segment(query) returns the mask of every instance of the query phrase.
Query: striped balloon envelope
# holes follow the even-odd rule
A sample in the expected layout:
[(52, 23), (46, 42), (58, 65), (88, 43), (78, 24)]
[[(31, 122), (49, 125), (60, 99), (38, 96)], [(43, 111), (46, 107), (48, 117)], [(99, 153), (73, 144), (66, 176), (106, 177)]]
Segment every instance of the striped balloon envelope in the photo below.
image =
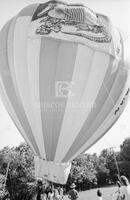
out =
[(68, 4), (56, 1), (50, 1), (43, 4), (34, 4), (25, 8), (5, 25), (0, 33), (0, 91), (5, 107), (19, 131), (30, 146), (36, 156), (35, 160), (36, 168), (36, 176), (41, 177), (59, 183), (65, 184), (70, 170), (70, 161), (88, 149), (108, 131), (120, 116), (127, 102), (129, 91), (129, 79), (128, 66), (124, 60), (124, 51), (122, 38), (118, 30), (113, 27), (108, 17), (94, 12), (86, 6), (78, 4)]

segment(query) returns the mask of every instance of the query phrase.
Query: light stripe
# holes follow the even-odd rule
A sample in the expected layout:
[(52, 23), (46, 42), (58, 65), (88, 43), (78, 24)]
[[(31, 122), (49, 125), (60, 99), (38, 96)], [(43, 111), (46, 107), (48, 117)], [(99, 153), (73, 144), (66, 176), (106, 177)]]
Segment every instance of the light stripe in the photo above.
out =
[[(84, 125), (81, 130), (79, 134), (79, 137), (77, 137), (77, 145), (75, 140), (75, 142), (70, 149), (68, 153), (64, 159), (65, 160), (71, 159), (72, 155), (74, 159), (73, 153), (74, 155), (76, 151), (77, 150), (74, 150), (73, 146), (78, 147), (80, 138), (81, 138), (82, 142), (83, 143), (79, 146), (83, 146), (83, 144), (87, 142), (84, 142), (88, 140), (89, 140), (89, 136), (91, 140), (91, 138), (92, 132), (90, 135), (88, 131), (92, 124), (92, 127), (94, 122), (94, 121), (98, 115), (98, 114), (102, 108), (108, 97), (109, 96), (112, 105), (114, 104), (113, 100), (110, 94), (109, 94), (117, 76), (118, 72), (118, 70), (121, 74), (121, 69), (119, 68), (120, 60), (116, 59), (112, 56), (110, 56), (110, 61), (108, 69), (107, 73), (106, 71), (106, 76), (104, 80), (103, 79), (103, 84), (100, 90), (96, 100), (94, 109), (92, 109), (92, 111), (84, 124)], [(105, 134), (105, 132), (100, 134), (99, 139), (101, 136), (101, 134)], [(86, 135), (86, 140), (85, 140), (84, 135)], [(122, 52), (122, 58), (123, 56), (123, 50)], [(93, 135), (94, 133), (96, 131), (93, 131)], [(96, 141), (97, 140), (93, 141), (96, 142)], [(97, 120), (98, 122), (98, 117)], [(87, 147), (88, 148), (91, 146)], [(77, 153), (76, 156), (78, 155)], [(114, 123), (113, 121), (112, 123)], [(124, 71), (123, 72), (124, 74)]]
[[(36, 152), (39, 156), (39, 151), (36, 145), (35, 141), (33, 137), (30, 133), (31, 133), (30, 127), (28, 126), (26, 117), (22, 109), (21, 102), (20, 103), (17, 97), (12, 83), (11, 76), (8, 66), (7, 57), (7, 52), (0, 55), (0, 64), (1, 82), (1, 86), (3, 89), (4, 96), (2, 97), (5, 99), (5, 103), (8, 105), (7, 110), (11, 117), (14, 121), (18, 128), (20, 129), (23, 136), (23, 137), (27, 139), (28, 144), (30, 144), (30, 145), (34, 151), (35, 154)], [(21, 129), (24, 128), (25, 132)], [(21, 125), (21, 126), (18, 125), (22, 124)], [(27, 135), (25, 134), (28, 133)], [(5, 92), (6, 90), (6, 94)], [(18, 118), (18, 122), (17, 120)]]
[[(69, 131), (70, 131), (72, 136), (70, 137), (72, 142), (71, 144), (67, 142), (67, 146), (66, 151), (64, 155), (68, 152), (72, 145), (74, 141), (78, 135), (82, 127), (89, 115), (97, 97), (99, 90), (101, 86), (106, 73), (108, 67), (109, 59), (108, 55), (103, 54), (99, 52), (97, 52), (92, 55), (91, 58), (91, 62), (93, 63), (89, 63), (90, 65), (90, 73), (88, 77), (88, 79), (84, 86), (84, 90), (82, 94), (80, 95), (79, 104), (79, 105), (83, 105), (86, 104), (84, 109), (82, 106), (76, 114), (75, 112), (75, 117), (73, 117), (73, 120), (70, 127), (71, 127)], [(79, 60), (79, 66), (78, 66), (80, 69), (81, 59), (79, 59)], [(89, 57), (86, 57), (86, 61), (88, 58)], [(81, 83), (76, 83), (79, 84)]]
[(54, 80), (57, 62), (57, 53), (59, 46), (59, 44), (55, 42), (49, 41), (48, 39), (44, 38), (43, 40), (42, 38), (41, 48), (40, 53), (41, 51), (40, 60), (40, 67), (39, 71), (40, 75), (39, 79), (40, 91), (40, 99), (41, 111), (42, 125), (44, 137), (45, 148), (46, 156), (47, 160), (51, 160), (52, 149), (52, 145), (53, 141), (52, 142), (53, 132), (53, 122), (54, 120), (55, 104), (53, 108), (54, 98), (54, 90), (55, 92)]
[[(67, 159), (69, 154), (70, 156), (71, 152), (72, 149), (74, 152), (74, 149), (78, 147), (76, 147), (77, 142), (78, 142), (78, 146), (82, 140), (80, 137), (79, 136), (80, 131), (82, 128), (82, 127), (87, 120), (92, 110), (102, 84), (108, 68), (109, 66), (109, 56), (102, 53), (96, 52), (92, 59), (93, 61), (92, 66), (91, 64), (91, 69), (87, 84), (86, 83), (85, 88), (82, 96), (79, 102), (81, 105), (84, 104), (86, 104), (84, 109), (81, 109), (79, 113), (79, 114), (76, 115), (75, 119), (72, 124), (72, 125), (70, 126), (74, 128), (69, 131), (74, 132), (72, 133), (76, 135), (75, 139), (77, 140), (72, 140), (73, 143), (71, 145), (68, 149), (68, 153), (65, 157), (65, 160), (67, 156)], [(80, 138), (80, 142), (79, 139), (79, 137)], [(71, 149), (70, 151), (69, 149)]]
[[(65, 82), (70, 83), (71, 82), (74, 68), (75, 59), (77, 52), (77, 47), (78, 45), (73, 43), (69, 43), (64, 41), (60, 41), (59, 51), (57, 59), (56, 73), (55, 76), (55, 85), (56, 87), (56, 83), (60, 80), (62, 84), (62, 81), (67, 81)], [(57, 97), (56, 90), (59, 88), (55, 87), (55, 97), (55, 102), (60, 105), (62, 105), (61, 108), (57, 109), (58, 112), (55, 112), (53, 126), (53, 130), (55, 130), (54, 134), (53, 132), (53, 137), (52, 139), (53, 143), (52, 150), (53, 148), (51, 160), (53, 159), (54, 160), (58, 142), (60, 136), (61, 126), (62, 128), (62, 123), (66, 107), (66, 105), (68, 97), (63, 97), (65, 98), (59, 97)], [(58, 122), (60, 123), (57, 123)]]
[[(71, 158), (70, 156), (70, 159), (71, 161), (79, 155), (85, 152), (86, 151), (97, 142), (108, 132), (111, 127), (112, 129), (112, 127), (116, 122), (118, 120), (119, 116), (115, 117), (115, 120), (114, 118), (112, 122), (112, 120), (111, 116), (108, 118), (107, 116), (107, 124), (104, 124), (103, 122), (104, 127), (102, 127), (102, 132), (101, 129), (96, 130), (94, 135), (92, 135), (92, 137), (88, 139), (87, 143), (84, 144), (81, 148), (82, 149), (80, 149), (75, 153), (77, 154), (73, 154)], [(96, 132), (99, 131), (98, 133)], [(109, 119), (111, 118), (111, 120)]]
[[(75, 120), (76, 116), (79, 115), (79, 109), (76, 109), (75, 105), (79, 104), (80, 99), (82, 94), (83, 94), (84, 88), (87, 83), (90, 71), (91, 63), (92, 62), (93, 50), (90, 49), (85, 46), (80, 45), (80, 47), (78, 44), (77, 54), (75, 62), (74, 70), (72, 80), (72, 85), (71, 90), (72, 96), (68, 97), (68, 99), (63, 121), (60, 136), (58, 143), (57, 149), (55, 157), (55, 161), (57, 162), (63, 159), (64, 156), (73, 142), (76, 137), (78, 133), (77, 132), (73, 132), (74, 127), (72, 125)], [(77, 124), (73, 125), (76, 126), (76, 125)], [(62, 142), (65, 141), (64, 143)], [(68, 139), (69, 137), (69, 141)]]
[(12, 21), (11, 25), (10, 26), (7, 40), (7, 44), (8, 58), (9, 66), (12, 79), (13, 84), (17, 97), (19, 100), (20, 102), (20, 98), (18, 90), (17, 85), (15, 74), (14, 67), (14, 55), (13, 48), (14, 40), (13, 42), (14, 36), (14, 31), (15, 25), (17, 18), (14, 18)]
[(28, 75), (27, 64), (27, 46), (26, 41), (27, 43), (28, 25), (29, 27), (31, 17), (22, 17), (17, 19), (14, 31), (14, 68), (16, 77), (17, 85), (22, 103), (27, 117), (29, 123), (38, 148), (39, 148), (40, 154), (41, 157), (42, 155), (42, 147), (39, 145), (39, 141), (37, 141), (37, 134), (36, 136), (37, 131), (35, 123), (35, 120), (34, 116), (32, 103), (29, 85)]
[(33, 115), (35, 119), (36, 131), (36, 135), (39, 147), (39, 148), (41, 151), (41, 157), (45, 159), (46, 159), (45, 151), (43, 134), (42, 127), (41, 114), (40, 105), (39, 88), (39, 63), (40, 55), (41, 39), (28, 39), (27, 42), (27, 61), (28, 73), (29, 85), (30, 97), (32, 104)]
[[(43, 128), (44, 137), (46, 154), (47, 154), (47, 160), (54, 160), (55, 151), (56, 151), (57, 142), (59, 137), (64, 111), (66, 105), (66, 101), (67, 97), (60, 97), (56, 95), (57, 91), (55, 87), (56, 83), (58, 83), (57, 81), (61, 81), (59, 83), (62, 83), (62, 81), (69, 81), (72, 79), (73, 67), (75, 60), (75, 56), (77, 49), (77, 44), (70, 43), (51, 39), (44, 38), (42, 42), (41, 49), (41, 54), (40, 59), (41, 57), (40, 68), (40, 101), (42, 106), (41, 109)], [(59, 105), (59, 107), (61, 103), (61, 108), (56, 107)], [(46, 107), (47, 103), (49, 107), (47, 109)]]
[[(76, 144), (74, 143), (78, 142), (79, 144), (79, 138), (82, 138), (82, 135), (87, 135), (88, 133), (88, 129), (90, 128), (98, 114), (102, 108), (103, 105), (107, 98), (110, 91), (115, 80), (116, 74), (117, 76), (117, 71), (114, 72), (116, 73), (112, 73), (114, 66), (113, 68), (114, 63), (115, 65), (114, 58), (111, 57), (105, 77), (103, 81), (103, 83), (100, 89), (96, 99), (89, 115), (88, 116), (88, 117), (84, 123), (84, 124), (81, 129), (78, 135), (78, 136), (75, 141), (72, 145), (67, 155), (66, 156), (67, 158), (72, 156), (72, 150), (74, 147), (75, 146), (76, 148)], [(86, 143), (85, 139), (84, 142), (85, 143)]]
[(13, 107), (12, 106), (10, 101), (6, 93), (6, 90), (4, 88), (3, 82), (0, 78), (0, 90), (2, 101), (5, 107), (6, 108), (9, 115), (13, 121), (16, 126), (16, 127), (19, 131), (32, 150), (36, 156), (36, 152), (33, 145), (35, 145), (31, 143), (29, 137), (28, 138), (22, 126), (21, 125), (21, 124), (15, 112)]
[[(92, 124), (94, 120), (100, 111), (111, 89), (117, 73), (117, 71), (114, 72), (116, 73), (112, 73), (114, 66), (113, 68), (113, 64), (115, 64), (114, 60), (113, 59), (115, 58), (111, 58), (109, 62), (109, 64), (105, 77), (103, 81), (103, 83), (98, 94), (93, 106), (91, 109), (90, 114), (89, 113), (88, 117), (84, 123), (84, 124), (81, 129), (78, 135), (78, 139), (75, 140), (78, 141), (79, 141), (79, 137), (81, 137), (83, 131), (82, 131), (85, 125), (85, 129), (84, 134), (87, 134), (87, 131)], [(73, 148), (73, 145), (77, 146), (75, 145), (77, 144), (73, 143), (71, 148)], [(71, 150), (70, 153), (71, 155)], [(105, 84), (105, 88), (104, 86)]]
[[(105, 118), (105, 119), (101, 125), (97, 130), (90, 140), (89, 139), (87, 143), (86, 146), (87, 149), (95, 143), (97, 139), (106, 133), (112, 126), (115, 122), (119, 118), (125, 107), (128, 101), (129, 94), (128, 96), (125, 95), (127, 92), (130, 85), (130, 78), (128, 74), (128, 72), (126, 76), (119, 75), (120, 71), (118, 74), (119, 76), (123, 76), (119, 78), (117, 75), (117, 77), (114, 86), (115, 87), (111, 90), (119, 91), (121, 91), (116, 94), (117, 96), (117, 101), (116, 99), (115, 104), (110, 111), (110, 113)], [(119, 105), (120, 107), (120, 108), (117, 114), (118, 115), (115, 115), (115, 111)], [(125, 100), (122, 105), (120, 104), (122, 101), (122, 100), (125, 96)], [(107, 103), (107, 104), (109, 103), (108, 100), (110, 100), (110, 98), (108, 96)], [(113, 95), (117, 92), (113, 93)], [(123, 84), (120, 84), (121, 82)], [(120, 85), (120, 88), (119, 86)]]
[[(120, 74), (120, 70), (119, 69), (116, 77), (112, 88), (101, 110), (93, 122), (92, 126), (87, 130), (86, 131), (87, 134), (85, 134), (85, 126), (83, 132), (82, 132), (82, 144), (79, 145), (81, 146), (77, 146), (77, 151), (75, 148), (76, 155), (75, 153), (71, 151), (72, 155), (70, 158), (71, 159), (83, 152), (85, 150), (89, 148), (93, 143), (97, 141), (97, 139), (101, 137), (111, 126), (114, 122), (115, 121), (117, 120), (123, 109), (123, 107), (117, 116), (114, 115), (114, 111), (117, 106), (121, 101), (122, 95), (124, 95), (124, 90), (125, 91), (126, 91), (126, 87), (128, 87), (128, 82), (129, 82), (126, 77), (127, 76), (123, 76)], [(113, 102), (111, 101), (111, 97), (113, 100)], [(112, 103), (114, 102), (115, 102), (114, 104)], [(85, 142), (83, 142), (83, 141), (87, 141)], [(121, 92), (122, 90), (123, 92)]]
[[(113, 64), (114, 66), (115, 64), (113, 56), (111, 59), (110, 57), (109, 64), (105, 77), (103, 81), (103, 83), (100, 89), (96, 99), (93, 106), (92, 105), (91, 111), (89, 115), (84, 124), (86, 128), (87, 131), (88, 129), (91, 125), (101, 109), (111, 89), (114, 82), (115, 78), (117, 74), (117, 72), (116, 70), (113, 74), (112, 72), (113, 68)], [(81, 132), (83, 128), (84, 127), (82, 127)], [(79, 134), (80, 136), (80, 133)]]
[[(24, 127), (25, 122), (26, 120), (26, 116), (23, 117), (23, 120), (22, 118), (23, 114), (21, 110), (21, 103), (17, 98), (14, 88), (14, 87), (12, 84), (11, 75), (9, 67), (9, 61), (8, 63), (9, 57), (9, 53), (5, 48), (9, 49), (8, 48), (8, 41), (7, 39), (10, 32), (10, 26), (12, 22), (12, 19), (10, 22), (6, 24), (6, 25), (2, 30), (0, 36), (1, 41), (1, 45), (4, 49), (5, 50), (1, 52), (0, 57), (1, 57), (0, 62), (1, 80), (1, 86), (3, 89), (2, 88), (3, 99), (5, 99), (4, 103), (7, 104), (7, 110), (10, 115), (15, 121), (14, 121), (18, 129), (18, 126), (20, 130), (24, 130), (21, 128)], [(33, 151), (39, 155), (39, 150), (38, 152), (37, 146), (34, 151), (33, 145), (35, 148), (35, 141), (34, 141), (32, 136), (29, 134), (26, 136), (24, 131), (22, 131), (22, 134), (24, 138), (27, 138), (27, 141), (30, 145)], [(30, 127), (26, 126), (26, 131), (29, 133), (30, 129), (28, 128)], [(2, 40), (1, 36), (4, 36)], [(30, 143), (31, 139), (33, 141)], [(20, 124), (21, 122), (21, 126)], [(13, 39), (12, 40), (13, 42)]]

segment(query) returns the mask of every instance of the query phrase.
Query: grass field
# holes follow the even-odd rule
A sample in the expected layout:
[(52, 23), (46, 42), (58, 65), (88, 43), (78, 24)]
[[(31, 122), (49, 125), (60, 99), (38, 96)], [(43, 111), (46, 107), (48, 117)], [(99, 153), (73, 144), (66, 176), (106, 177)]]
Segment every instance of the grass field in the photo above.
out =
[[(97, 193), (97, 189), (93, 189), (89, 190), (82, 192), (79, 193), (79, 200), (97, 200), (97, 196), (96, 191)], [(102, 191), (103, 196), (103, 200), (113, 200), (112, 195), (113, 197), (113, 195), (117, 189), (117, 187), (105, 187), (107, 188), (103, 188), (99, 189)], [(67, 196), (66, 198), (65, 196), (65, 200), (68, 200)]]

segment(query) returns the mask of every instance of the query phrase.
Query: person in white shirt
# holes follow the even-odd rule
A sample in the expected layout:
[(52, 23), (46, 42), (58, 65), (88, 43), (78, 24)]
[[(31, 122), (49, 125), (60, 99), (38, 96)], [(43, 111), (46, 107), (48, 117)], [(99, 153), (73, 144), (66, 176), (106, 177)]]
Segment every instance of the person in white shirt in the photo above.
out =
[(121, 176), (120, 180), (121, 179), (122, 186), (121, 189), (125, 196), (124, 200), (130, 200), (130, 184), (128, 180), (125, 176)]

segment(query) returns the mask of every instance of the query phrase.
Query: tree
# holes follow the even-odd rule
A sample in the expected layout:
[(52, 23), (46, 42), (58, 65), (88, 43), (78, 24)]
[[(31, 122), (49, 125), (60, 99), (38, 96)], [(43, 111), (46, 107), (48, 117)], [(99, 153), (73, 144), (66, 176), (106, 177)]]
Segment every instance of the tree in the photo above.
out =
[(130, 137), (128, 138), (126, 138), (121, 146), (120, 145), (121, 151), (120, 152), (121, 160), (124, 160), (130, 162)]
[(8, 196), (9, 198), (9, 194), (5, 187), (5, 176), (1, 174), (0, 175), (0, 200), (3, 200), (7, 198)]
[[(106, 169), (108, 170), (107, 173), (108, 173), (107, 176), (107, 183), (115, 183), (117, 181), (118, 173), (116, 163), (117, 162), (118, 165), (119, 163), (119, 152), (114, 152), (114, 149), (113, 151), (110, 147), (110, 149), (105, 149), (101, 152), (100, 157), (100, 158), (104, 159)], [(116, 162), (115, 161), (116, 158)]]
[[(18, 200), (29, 199), (29, 195), (31, 196), (33, 193), (34, 192), (30, 189), (32, 188), (35, 190), (34, 167), (33, 153), (32, 152), (27, 144), (22, 143), (22, 144), (15, 148), (11, 148), (11, 149), (8, 147), (3, 148), (0, 152), (0, 157), (1, 161), (0, 166), (0, 172), (4, 175), (6, 174), (8, 162), (9, 164), (9, 171), (6, 184), (6, 187), (10, 195), (10, 199), (13, 200)], [(34, 187), (33, 187), (30, 188), (30, 184), (33, 183)], [(29, 193), (31, 192), (32, 194)], [(28, 195), (28, 199), (27, 197)]]
[(80, 155), (78, 158), (77, 158), (73, 160), (72, 165), (72, 166), (68, 182), (69, 185), (71, 181), (76, 183), (79, 190), (83, 190), (88, 189), (96, 185), (97, 183), (96, 172), (93, 162), (93, 157), (91, 155), (85, 154)]
[(130, 137), (128, 138), (126, 138), (123, 143), (120, 147), (121, 151), (120, 149), (120, 161), (121, 159), (120, 163), (120, 166), (122, 175), (124, 175), (128, 177), (130, 180)]
[(98, 184), (99, 186), (103, 186), (109, 184), (109, 172), (110, 172), (108, 168), (107, 167), (106, 157), (105, 157), (101, 154), (97, 160), (96, 165), (97, 176)]

